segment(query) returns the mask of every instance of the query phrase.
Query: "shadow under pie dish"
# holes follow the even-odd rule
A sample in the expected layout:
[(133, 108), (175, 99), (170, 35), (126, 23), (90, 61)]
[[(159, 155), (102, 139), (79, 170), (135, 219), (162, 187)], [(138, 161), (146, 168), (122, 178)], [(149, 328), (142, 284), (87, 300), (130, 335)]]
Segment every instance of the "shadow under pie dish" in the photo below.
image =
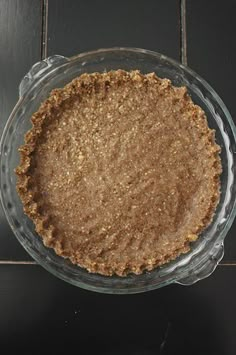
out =
[[(150, 290), (177, 281), (183, 284), (189, 284), (209, 275), (222, 257), (223, 253), (222, 243), (234, 217), (235, 194), (233, 169), (234, 161), (235, 128), (228, 112), (223, 103), (211, 88), (205, 82), (189, 69), (160, 54), (138, 49), (115, 48), (95, 51), (81, 54), (71, 59), (58, 56), (51, 57), (35, 65), (21, 83), (20, 88), (20, 99), (5, 128), (1, 143), (1, 173), (1, 197), (6, 216), (16, 236), (29, 253), (43, 266), (57, 276), (78, 286), (97, 291), (115, 293), (132, 293)], [(170, 78), (173, 86), (166, 80), (157, 79), (162, 87), (163, 91), (171, 89), (175, 86), (180, 87), (185, 86), (193, 101), (205, 111), (210, 128), (216, 131), (216, 145), (213, 135), (206, 124), (205, 136), (209, 138), (208, 149), (212, 145), (212, 157), (216, 158), (215, 167), (215, 173), (219, 167), (214, 179), (216, 188), (211, 187), (212, 203), (212, 213), (207, 213), (207, 218), (197, 232), (187, 233), (181, 242), (181, 248), (167, 257), (149, 258), (143, 257), (144, 263), (137, 264), (131, 263), (121, 264), (115, 271), (113, 262), (113, 271), (106, 269), (105, 273), (114, 276), (105, 276), (94, 272), (98, 272), (96, 264), (90, 264), (95, 268), (88, 273), (84, 265), (78, 266), (78, 258), (71, 263), (66, 254), (64, 258), (52, 252), (58, 246), (57, 253), (68, 251), (68, 246), (60, 240), (58, 244), (48, 248), (44, 246), (42, 242), (43, 238), (38, 236), (40, 232), (36, 233), (31, 218), (25, 217), (16, 189), (16, 178), (12, 172), (19, 163), (17, 149), (24, 144), (23, 139), (24, 134), (30, 129), (30, 118), (40, 112), (39, 106), (50, 98), (53, 89), (62, 87), (59, 91), (63, 91), (73, 79), (77, 77), (76, 81), (82, 80), (81, 74), (87, 73), (83, 78), (89, 81), (90, 74), (96, 72), (101, 73), (106, 69), (107, 74), (116, 72), (120, 68), (124, 68), (129, 75), (145, 77), (133, 69), (139, 69), (141, 73), (149, 73), (156, 72), (159, 78)], [(164, 179), (160, 185), (163, 195), (158, 200), (155, 206), (151, 205), (148, 197), (151, 191), (155, 191), (155, 183), (153, 189), (153, 181), (156, 177), (154, 170), (145, 175), (150, 159), (145, 159), (145, 152), (149, 152), (151, 159), (155, 163), (155, 151), (159, 144), (153, 139), (155, 131), (152, 127), (152, 117), (146, 123), (141, 116), (138, 123), (133, 120), (133, 131), (127, 127), (127, 134), (122, 135), (127, 138), (121, 140), (124, 148), (133, 143), (134, 151), (138, 146), (141, 150), (135, 155), (136, 165), (128, 166), (130, 173), (133, 167), (133, 174), (124, 179), (124, 172), (127, 172), (127, 164), (112, 164), (112, 157), (110, 157), (111, 164), (107, 164), (109, 169), (105, 175), (112, 181), (111, 177), (117, 176), (118, 188), (114, 189), (114, 196), (109, 192), (113, 190), (104, 178), (97, 186), (97, 190), (90, 187), (94, 185), (94, 166), (100, 166), (103, 158), (95, 159), (97, 164), (89, 165), (86, 154), (79, 155), (84, 164), (86, 174), (89, 178), (90, 189), (81, 189), (86, 193), (96, 197), (94, 205), (88, 207), (99, 210), (101, 200), (108, 205), (105, 211), (122, 211), (121, 216), (116, 219), (119, 227), (121, 218), (127, 217), (133, 221), (137, 218), (137, 225), (133, 225), (139, 233), (139, 247), (135, 246), (139, 251), (141, 245), (146, 253), (151, 250), (142, 240), (142, 235), (140, 231), (149, 230), (154, 234), (154, 229), (157, 228), (154, 209), (160, 208), (163, 216), (168, 227), (170, 239), (178, 225), (178, 217), (175, 225), (168, 222), (170, 204), (163, 209), (157, 204), (163, 202), (163, 196), (168, 194)], [(52, 230), (55, 238), (56, 227), (52, 223), (52, 219), (39, 202), (40, 194), (34, 191), (37, 202), (40, 206), (39, 211), (45, 214), (42, 226)], [(166, 160), (175, 147), (168, 144), (168, 139), (158, 147), (163, 150), (161, 157)], [(136, 201), (142, 201), (140, 205), (132, 203), (132, 209), (124, 198), (126, 185), (131, 195), (136, 195)], [(170, 156), (169, 163), (165, 165), (161, 160), (158, 172), (167, 172), (172, 170), (167, 167), (176, 163)], [(94, 252), (93, 257), (99, 256), (107, 260), (107, 252), (103, 252), (103, 248), (92, 250), (90, 245), (86, 250)], [(217, 176), (220, 172), (219, 157), (219, 145), (221, 149), (222, 172), (220, 176), (221, 194), (217, 188)], [(190, 100), (185, 89), (179, 89), (179, 95), (182, 99)], [(100, 199), (103, 185), (110, 189), (105, 199)], [(177, 205), (180, 217), (182, 203), (176, 204), (177, 198), (172, 200), (172, 206)], [(194, 188), (187, 183), (187, 187), (185, 195), (193, 193)], [(183, 201), (183, 187), (179, 184), (179, 200)], [(130, 227), (127, 222), (122, 228), (126, 228), (126, 235), (131, 235)], [(122, 203), (111, 203), (107, 196), (115, 198)], [(87, 226), (84, 232), (91, 237), (91, 228)], [(87, 208), (81, 209), (82, 215), (86, 219)], [(103, 232), (108, 233), (100, 229), (100, 240), (105, 240)], [(139, 220), (135, 215), (134, 210), (141, 211)], [(118, 117), (124, 117), (123, 107), (119, 106), (121, 111)], [(169, 251), (174, 244), (167, 239)], [(185, 171), (190, 168), (191, 159), (187, 162)], [(42, 190), (46, 199), (48, 199), (48, 191)], [(161, 143), (161, 130), (156, 128)], [(101, 143), (99, 150), (107, 154)], [(154, 80), (155, 75), (147, 75), (150, 80)], [(135, 173), (139, 168), (140, 174), (135, 179)], [(178, 184), (173, 176), (172, 185)], [(133, 190), (135, 186), (140, 188), (138, 192)], [(159, 231), (165, 226), (159, 223)], [(110, 139), (107, 143), (111, 144), (116, 141)], [(149, 131), (150, 144), (148, 138), (145, 133)], [(104, 212), (104, 208), (101, 208), (100, 217)], [(104, 127), (103, 131), (107, 132), (109, 127)], [(44, 164), (43, 159), (39, 160), (40, 165)], [(47, 178), (40, 175), (40, 181)], [(156, 246), (154, 236), (151, 242)], [(57, 154), (61, 153), (62, 143)], [(123, 250), (128, 248), (123, 243)], [(123, 260), (128, 256), (123, 253)], [(219, 203), (214, 211), (218, 198)], [(89, 147), (91, 142), (83, 146)], [(61, 206), (65, 199), (61, 198)], [(131, 238), (131, 246), (135, 241)], [(135, 146), (135, 136), (138, 142)], [(111, 174), (115, 168), (116, 174)], [(89, 136), (86, 131), (84, 137)], [(162, 246), (166, 242), (164, 237)], [(162, 137), (171, 137), (166, 134)], [(137, 101), (136, 112), (139, 105)], [(68, 207), (72, 209), (73, 203)], [(146, 100), (145, 94), (142, 100)], [(163, 263), (163, 266), (155, 267)], [(124, 277), (115, 276), (119, 274)], [(129, 131), (133, 132), (130, 136)], [(198, 113), (202, 112), (200, 108)], [(197, 240), (192, 242), (198, 236)]]

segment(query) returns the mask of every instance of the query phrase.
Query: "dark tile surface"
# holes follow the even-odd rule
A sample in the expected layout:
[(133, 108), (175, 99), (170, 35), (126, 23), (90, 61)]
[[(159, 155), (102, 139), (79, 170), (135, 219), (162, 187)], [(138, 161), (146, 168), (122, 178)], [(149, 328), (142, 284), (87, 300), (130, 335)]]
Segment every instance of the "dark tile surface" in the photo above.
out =
[(235, 355), (236, 337), (235, 318), (236, 310), (235, 295), (232, 291), (232, 286), (235, 282), (236, 274), (236, 268), (222, 266), (209, 278), (189, 287), (173, 285), (154, 291), (143, 294), (125, 296), (103, 295), (81, 290), (57, 279), (38, 266), (2, 266), (0, 268), (0, 315), (0, 347), (2, 351), (8, 349), (8, 353), (41, 354), (52, 349), (54, 354), (66, 354), (68, 350), (75, 346), (77, 354), (148, 355), (156, 354), (229, 355)]
[(39, 0), (1, 0), (0, 7), (0, 46), (1, 50), (0, 61), (0, 129), (1, 131), (10, 113), (18, 98), (18, 88), (20, 81), (34, 63), (40, 60), (41, 40), (41, 5)]
[[(221, 97), (230, 111), (235, 123), (236, 123), (235, 88), (236, 76), (235, 63), (236, 61), (236, 43), (235, 38), (236, 24), (235, 20), (236, 4), (235, 0), (228, 0), (224, 2), (218, 0), (213, 2), (201, 0), (188, 0), (186, 17), (187, 21), (187, 51), (188, 65), (209, 82), (209, 83)], [(236, 230), (236, 222), (235, 222), (226, 239), (225, 246), (225, 253), (224, 262), (236, 261), (236, 244), (235, 240)]]
[[(18, 88), (20, 81), (34, 63), (40, 60), (41, 40), (41, 5), (39, 0), (1, 0), (0, 5), (0, 96), (0, 136), (8, 117), (18, 98)], [(19, 244), (12, 233), (4, 216), (0, 205), (0, 259), (29, 259), (28, 255)]]
[[(75, 354), (134, 355), (171, 355), (175, 354), (210, 355), (235, 355), (236, 341), (235, 317), (236, 313), (236, 290), (235, 286), (236, 266), (219, 266), (212, 276), (190, 287), (175, 285), (144, 294), (125, 296), (102, 295), (82, 290), (72, 286), (54, 277), (37, 265), (25, 265), (3, 264), (2, 260), (31, 260), (13, 236), (0, 210), (0, 354), (68, 354), (75, 347)], [(56, 53), (70, 56), (82, 51), (109, 46), (136, 46), (159, 51), (177, 59), (180, 57), (179, 1), (175, 0), (125, 1), (113, 2), (106, 0), (97, 1), (87, 0), (49, 0), (48, 35), (48, 56)], [(236, 113), (234, 103), (233, 84), (235, 77), (234, 65), (236, 52), (234, 36), (235, 20), (235, 2), (228, 0), (223, 3), (218, 0), (214, 2), (187, 0), (187, 30), (188, 64), (208, 81), (222, 97), (233, 115)], [(42, 20), (41, 16), (42, 8), (48, 1), (30, 0), (0, 0), (0, 133), (13, 106), (17, 99), (18, 83), (33, 63), (40, 59)], [(236, 230), (234, 225), (226, 241), (226, 255), (223, 262), (236, 262), (236, 244), (234, 238)]]
[(48, 46), (48, 54), (61, 54), (67, 56), (71, 56), (84, 51), (106, 47), (123, 46), (139, 47), (158, 51), (175, 58), (179, 60), (179, 45), (180, 41), (179, 34), (179, 0), (169, 0), (161, 1), (151, 0), (147, 1), (125, 0), (116, 1), (104, 0), (96, 1), (88, 0), (72, 1), (68, 7), (68, 0), (49, 0)]

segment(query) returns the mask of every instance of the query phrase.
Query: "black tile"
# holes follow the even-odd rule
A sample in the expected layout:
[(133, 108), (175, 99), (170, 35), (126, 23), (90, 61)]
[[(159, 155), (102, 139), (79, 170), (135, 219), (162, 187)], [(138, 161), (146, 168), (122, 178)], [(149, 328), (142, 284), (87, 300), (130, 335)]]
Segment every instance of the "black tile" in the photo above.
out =
[[(188, 0), (186, 16), (187, 24), (187, 51), (188, 65), (209, 82), (209, 83), (222, 98), (236, 123), (235, 89), (236, 75), (235, 65), (236, 59), (236, 45), (235, 36), (236, 24), (235, 20), (236, 4), (235, 0), (228, 0), (224, 2), (218, 0), (213, 2), (201, 0), (196, 1), (192, 0)], [(235, 240), (236, 228), (235, 222), (227, 237), (225, 245), (225, 253), (224, 262), (236, 261), (236, 244)]]
[(224, 243), (225, 247), (225, 253), (222, 263), (235, 263), (236, 261), (236, 243), (235, 239), (236, 231), (236, 219), (227, 235)]
[(187, 3), (187, 49), (188, 65), (209, 82), (221, 97), (230, 111), (234, 119), (236, 118), (235, 97), (234, 93), (235, 89), (236, 73), (235, 69), (236, 55), (236, 46), (235, 35), (236, 25), (235, 21), (236, 3), (234, 0), (228, 0), (223, 3), (218, 0), (213, 2), (201, 0), (198, 1), (190, 0)]
[(1, 93), (0, 98), (0, 129), (2, 129), (10, 112), (18, 99), (18, 88), (20, 81), (34, 63), (40, 60), (41, 32), (41, 6), (39, 1), (35, 0), (26, 0), (22, 2), (21, 0), (1, 0), (0, 7), (0, 46), (1, 50), (0, 63), (0, 89)]
[(235, 301), (236, 295), (235, 279), (236, 275), (236, 267), (226, 267), (220, 266), (211, 277), (192, 286), (188, 287), (173, 285), (154, 291), (143, 294), (124, 296), (106, 295), (98, 294), (82, 290), (57, 279), (37, 265), (33, 266), (24, 265), (18, 266), (12, 266), (0, 265), (0, 344), (1, 350), (7, 349), (9, 354), (24, 350), (24, 354), (40, 354), (46, 350), (53, 349), (53, 353), (64, 354), (75, 345), (77, 353), (90, 354), (96, 350), (96, 354), (133, 354), (148, 355), (154, 354), (231, 355), (235, 355), (236, 337), (235, 323), (236, 305)]
[(147, 1), (141, 0), (127, 0), (114, 1), (106, 0), (94, 1), (90, 0), (70, 1), (70, 7), (67, 0), (49, 0), (48, 46), (48, 55), (59, 54), (70, 56), (88, 50), (107, 47), (120, 46), (126, 46), (139, 47), (158, 51), (175, 58), (179, 60), (179, 1), (175, 0), (169, 0), (161, 1), (151, 0)]
[[(0, 136), (7, 119), (13, 107), (18, 99), (18, 88), (20, 81), (34, 63), (40, 60), (41, 34), (41, 5), (39, 0), (1, 0), (0, 5), (0, 49), (1, 47), (0, 61)], [(0, 259), (28, 259), (28, 256), (16, 240), (7, 223), (0, 205)]]
[(0, 260), (32, 260), (32, 259), (29, 255), (23, 248), (14, 235), (6, 219), (3, 214), (3, 212), (0, 206)]

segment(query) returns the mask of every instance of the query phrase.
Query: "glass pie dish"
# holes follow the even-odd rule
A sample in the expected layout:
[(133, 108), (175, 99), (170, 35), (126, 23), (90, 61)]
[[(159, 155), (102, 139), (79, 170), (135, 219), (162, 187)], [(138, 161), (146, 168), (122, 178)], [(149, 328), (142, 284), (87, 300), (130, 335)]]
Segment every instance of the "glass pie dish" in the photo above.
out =
[[(236, 213), (235, 205), (236, 201), (235, 167), (236, 159), (236, 130), (232, 119), (222, 100), (206, 82), (190, 69), (163, 55), (142, 49), (128, 48), (110, 48), (80, 54), (71, 58), (55, 55), (35, 64), (22, 80), (19, 87), (19, 99), (8, 120), (2, 136), (0, 150), (0, 176), (1, 200), (6, 217), (15, 235), (23, 246), (36, 261), (54, 275), (70, 283), (83, 288), (104, 293), (137, 293), (159, 288), (174, 282), (184, 285), (189, 285), (208, 276), (212, 273), (223, 256), (224, 250), (224, 239), (232, 223)], [(90, 273), (60, 256), (56, 255), (53, 249), (45, 247), (41, 239), (35, 231), (32, 221), (24, 214), (22, 205), (16, 190), (16, 177), (13, 171), (19, 162), (18, 147), (24, 143), (24, 135), (31, 126), (30, 118), (48, 96), (52, 89), (62, 87), (76, 77), (83, 73), (110, 71), (114, 69), (130, 70), (137, 69), (143, 73), (154, 72), (160, 77), (170, 79), (175, 86), (186, 86), (191, 97), (206, 113), (209, 126), (216, 131), (216, 141), (221, 147), (221, 158), (223, 170), (221, 177), (221, 194), (214, 218), (210, 225), (191, 246), (191, 250), (165, 265), (139, 275), (131, 274), (125, 277), (111, 276), (104, 276)]]

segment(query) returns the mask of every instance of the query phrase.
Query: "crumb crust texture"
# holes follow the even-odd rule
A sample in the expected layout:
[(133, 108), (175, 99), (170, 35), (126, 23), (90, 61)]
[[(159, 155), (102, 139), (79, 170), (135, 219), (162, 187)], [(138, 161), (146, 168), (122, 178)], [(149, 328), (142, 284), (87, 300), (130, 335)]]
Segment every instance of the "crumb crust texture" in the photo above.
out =
[(138, 274), (164, 264), (189, 251), (191, 244), (211, 222), (219, 199), (221, 165), (219, 156), (220, 148), (216, 143), (214, 131), (208, 127), (206, 116), (203, 110), (193, 103), (185, 87), (174, 87), (168, 79), (160, 79), (153, 73), (143, 75), (138, 71), (128, 72), (121, 70), (104, 73), (83, 74), (61, 89), (55, 89), (32, 117), (32, 129), (25, 134), (25, 144), (19, 148), (21, 160), (16, 170), (17, 178), (17, 190), (24, 207), (24, 211), (34, 223), (36, 231), (41, 237), (46, 246), (54, 249), (57, 254), (70, 259), (72, 263), (77, 264), (91, 272), (109, 275), (125, 276), (130, 273)]

